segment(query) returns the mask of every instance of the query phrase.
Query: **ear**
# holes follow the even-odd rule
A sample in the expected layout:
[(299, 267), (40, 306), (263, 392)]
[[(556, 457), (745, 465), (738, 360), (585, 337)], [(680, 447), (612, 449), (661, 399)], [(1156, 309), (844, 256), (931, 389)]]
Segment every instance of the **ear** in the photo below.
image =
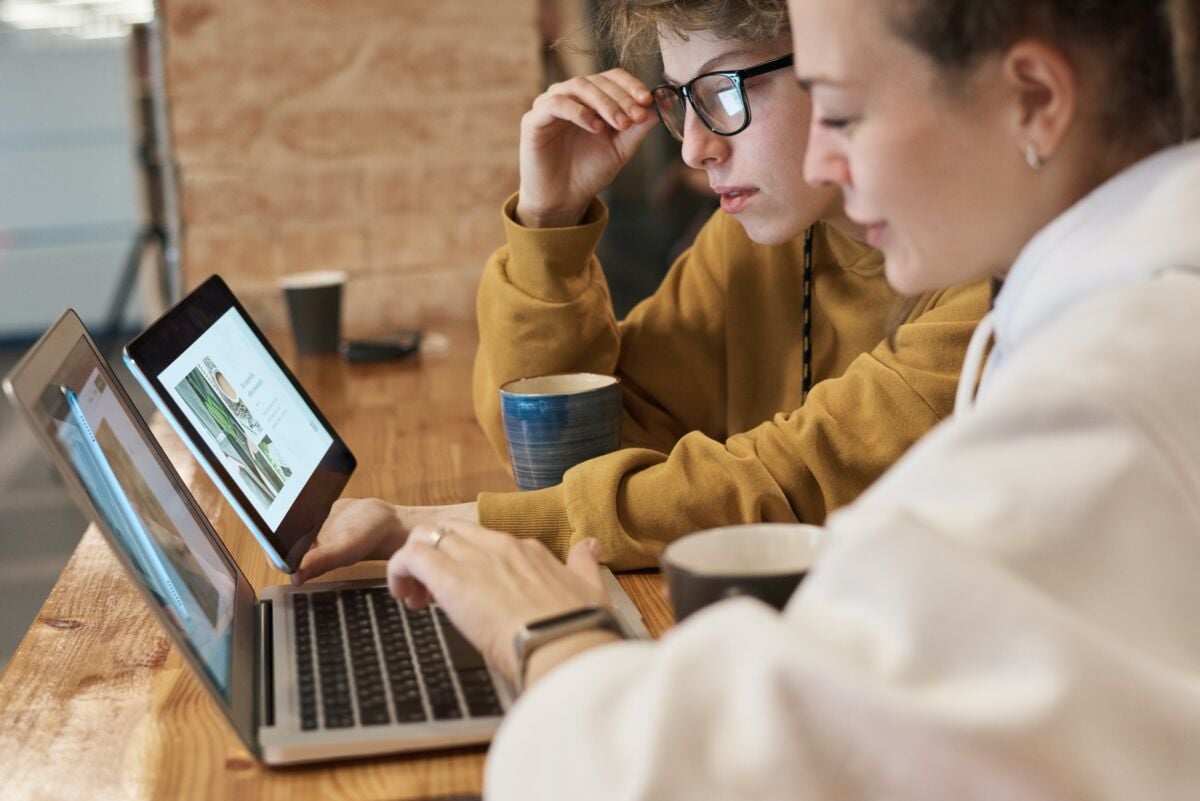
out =
[(1036, 155), (1045, 160), (1053, 156), (1074, 119), (1078, 99), (1079, 85), (1075, 69), (1061, 50), (1042, 41), (1025, 38), (1010, 47), (1003, 57), (1001, 73), (1014, 100), (1014, 131), (1018, 150), (1023, 151), (1031, 144)]

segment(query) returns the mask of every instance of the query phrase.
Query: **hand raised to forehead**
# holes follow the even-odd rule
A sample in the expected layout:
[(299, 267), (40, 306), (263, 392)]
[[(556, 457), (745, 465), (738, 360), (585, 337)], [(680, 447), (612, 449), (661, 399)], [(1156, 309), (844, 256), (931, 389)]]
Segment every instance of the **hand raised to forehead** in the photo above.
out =
[(518, 221), (530, 227), (558, 227), (577, 224), (592, 198), (610, 184), (657, 122), (649, 90), (639, 79), (620, 68), (593, 75), (579, 77), (555, 84), (536, 99), (531, 110), (522, 119), (520, 153), (521, 186), (517, 209)]

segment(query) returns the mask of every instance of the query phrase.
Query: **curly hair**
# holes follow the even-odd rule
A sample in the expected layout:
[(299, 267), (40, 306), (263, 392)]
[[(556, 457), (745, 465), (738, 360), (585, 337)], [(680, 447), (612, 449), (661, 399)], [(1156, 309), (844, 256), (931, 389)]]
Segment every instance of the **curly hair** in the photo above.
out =
[(685, 38), (690, 34), (702, 31), (710, 31), (724, 39), (750, 43), (770, 42), (787, 35), (789, 22), (786, 0), (607, 0), (598, 11), (596, 28), (600, 41), (613, 49), (622, 64), (658, 53), (658, 34), (663, 31)]

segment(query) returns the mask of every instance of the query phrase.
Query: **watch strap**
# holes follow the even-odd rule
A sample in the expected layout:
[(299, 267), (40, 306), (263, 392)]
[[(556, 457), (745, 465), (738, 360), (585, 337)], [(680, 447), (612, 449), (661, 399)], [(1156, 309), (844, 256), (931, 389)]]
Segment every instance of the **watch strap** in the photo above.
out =
[(528, 662), (531, 656), (539, 647), (567, 636), (590, 630), (608, 630), (623, 638), (624, 632), (611, 611), (605, 606), (591, 605), (530, 622), (518, 630), (514, 638), (514, 647), (516, 655), (516, 669), (514, 680), (518, 694), (523, 690)]

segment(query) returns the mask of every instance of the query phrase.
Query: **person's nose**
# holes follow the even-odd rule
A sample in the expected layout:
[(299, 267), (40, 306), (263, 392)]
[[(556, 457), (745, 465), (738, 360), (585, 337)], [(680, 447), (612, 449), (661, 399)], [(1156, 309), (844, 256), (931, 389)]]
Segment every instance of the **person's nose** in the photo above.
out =
[(835, 185), (845, 188), (851, 185), (851, 174), (848, 161), (834, 133), (829, 129), (814, 121), (811, 126), (804, 161), (804, 178), (810, 184), (817, 187)]
[(730, 145), (729, 138), (712, 133), (690, 106), (686, 108), (683, 130), (683, 139), (681, 152), (684, 162), (693, 168), (706, 169), (717, 165), (728, 158)]

